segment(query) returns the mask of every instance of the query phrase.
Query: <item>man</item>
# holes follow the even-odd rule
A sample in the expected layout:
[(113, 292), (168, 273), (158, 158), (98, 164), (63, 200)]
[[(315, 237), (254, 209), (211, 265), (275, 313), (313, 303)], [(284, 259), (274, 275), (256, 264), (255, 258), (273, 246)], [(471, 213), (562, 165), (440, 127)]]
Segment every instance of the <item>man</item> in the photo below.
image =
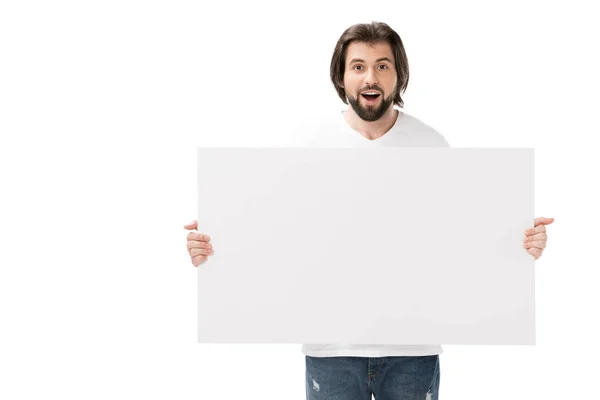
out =
[[(370, 24), (358, 24), (350, 27), (341, 36), (335, 48), (331, 63), (331, 80), (341, 100), (350, 107), (321, 129), (310, 145), (326, 147), (364, 147), (397, 146), (448, 147), (446, 140), (436, 131), (415, 118), (393, 107), (404, 105), (401, 96), (407, 86), (409, 74), (407, 58), (400, 36), (386, 24), (374, 22)], [(438, 400), (440, 377), (439, 358), (442, 348), (438, 345), (401, 346), (395, 345), (323, 344), (319, 345), (303, 345), (302, 350), (306, 357), (306, 392), (308, 400), (369, 400), (373, 394), (377, 400), (405, 399)], [(525, 231), (524, 247), (536, 260), (541, 256), (547, 241), (545, 225), (552, 223), (553, 218), (537, 218), (532, 229)], [(187, 238), (187, 245), (194, 267), (198, 265), (214, 253), (208, 236), (190, 231)], [(188, 230), (197, 229), (197, 221), (184, 226)]]

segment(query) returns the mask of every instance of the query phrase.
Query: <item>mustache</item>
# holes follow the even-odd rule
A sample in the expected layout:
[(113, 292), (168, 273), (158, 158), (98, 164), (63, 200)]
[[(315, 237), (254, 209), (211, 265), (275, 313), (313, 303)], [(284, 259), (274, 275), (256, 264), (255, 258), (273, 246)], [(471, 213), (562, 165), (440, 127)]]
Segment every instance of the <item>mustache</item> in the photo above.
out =
[(358, 90), (358, 94), (362, 93), (363, 92), (371, 90), (375, 90), (381, 92), (383, 95), (384, 91), (377, 85), (373, 85), (371, 86), (367, 86)]

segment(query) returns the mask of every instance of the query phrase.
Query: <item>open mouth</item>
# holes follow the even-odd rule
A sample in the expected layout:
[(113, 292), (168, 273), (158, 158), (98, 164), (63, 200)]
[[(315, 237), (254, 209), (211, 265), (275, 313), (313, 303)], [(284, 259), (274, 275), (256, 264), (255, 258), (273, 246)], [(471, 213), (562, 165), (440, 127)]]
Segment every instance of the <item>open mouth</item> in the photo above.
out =
[(361, 93), (361, 96), (367, 100), (369, 102), (375, 102), (378, 98), (380, 95), (380, 93), (372, 91), (369, 91)]

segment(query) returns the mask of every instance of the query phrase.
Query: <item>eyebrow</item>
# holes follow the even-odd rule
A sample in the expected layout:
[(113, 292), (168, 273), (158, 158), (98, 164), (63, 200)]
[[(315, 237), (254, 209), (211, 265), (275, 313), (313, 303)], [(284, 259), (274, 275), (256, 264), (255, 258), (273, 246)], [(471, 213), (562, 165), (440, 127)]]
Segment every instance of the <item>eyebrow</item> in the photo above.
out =
[[(380, 58), (375, 61), (376, 63), (382, 61), (387, 61), (391, 63), (393, 62), (387, 57), (383, 57), (381, 58)], [(351, 64), (358, 62), (360, 62), (364, 63), (365, 61), (362, 59), (354, 58), (356, 59), (352, 59), (350, 63)]]

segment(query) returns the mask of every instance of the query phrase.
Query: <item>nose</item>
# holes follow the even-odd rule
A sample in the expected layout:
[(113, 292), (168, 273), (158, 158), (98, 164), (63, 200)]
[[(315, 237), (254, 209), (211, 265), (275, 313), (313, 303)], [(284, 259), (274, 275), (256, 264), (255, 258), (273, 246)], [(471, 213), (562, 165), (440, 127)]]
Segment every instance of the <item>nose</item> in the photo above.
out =
[(376, 69), (372, 68), (369, 68), (366, 73), (365, 76), (365, 85), (371, 86), (379, 83)]

